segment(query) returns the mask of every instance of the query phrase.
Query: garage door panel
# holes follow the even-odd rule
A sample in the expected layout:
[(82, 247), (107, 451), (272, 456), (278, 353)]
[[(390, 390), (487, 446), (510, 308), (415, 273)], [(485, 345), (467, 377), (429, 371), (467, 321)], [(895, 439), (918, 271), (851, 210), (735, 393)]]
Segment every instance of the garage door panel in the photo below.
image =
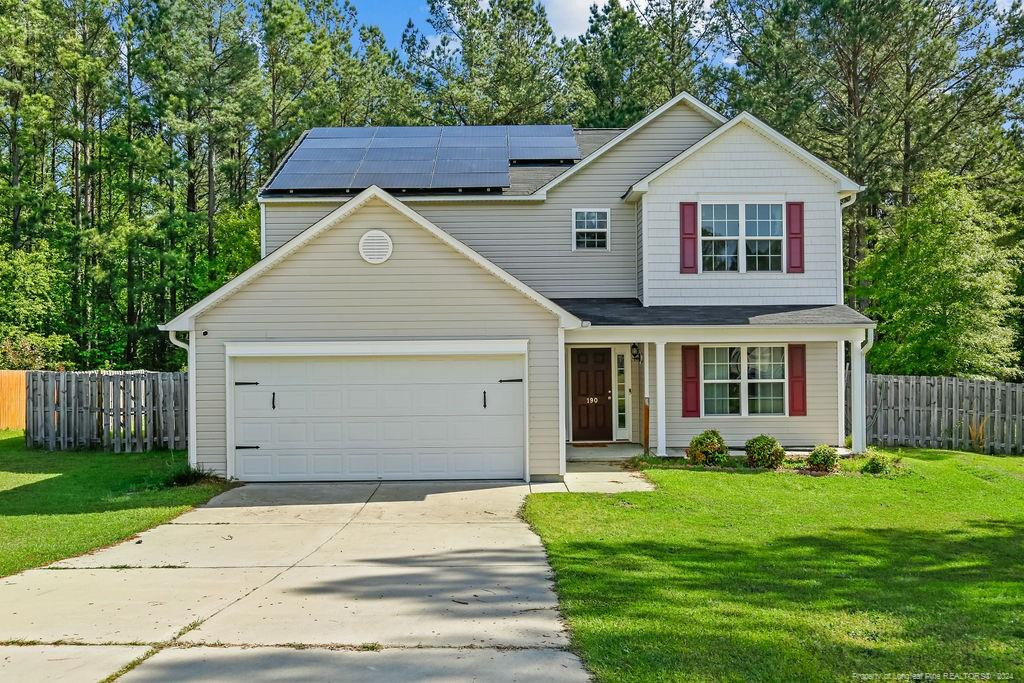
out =
[(238, 476), (251, 481), (263, 481), (336, 480), (340, 479), (367, 480), (385, 479), (518, 478), (522, 476), (522, 451), (517, 448), (475, 449), (427, 448), (413, 449), (368, 449), (363, 452), (339, 451), (270, 451), (256, 455), (246, 454), (238, 458)]
[(264, 420), (257, 420), (246, 418), (241, 418), (236, 420), (235, 435), (235, 443), (241, 445), (253, 445), (270, 442), (274, 438), (272, 425)]
[(237, 477), (255, 481), (292, 480), (376, 479), (523, 478), (524, 448), (524, 384), (517, 382), (498, 383), (500, 379), (519, 379), (523, 375), (521, 356), (492, 357), (284, 358), (239, 358), (233, 374), (242, 381), (260, 382), (254, 386), (238, 386), (235, 391), (235, 444), (261, 446), (257, 449), (238, 450), (235, 455)]
[(370, 478), (375, 479), (379, 477), (380, 468), (378, 455), (376, 451), (372, 450), (366, 451), (353, 451), (348, 453), (344, 459), (344, 464), (341, 471), (351, 478)]

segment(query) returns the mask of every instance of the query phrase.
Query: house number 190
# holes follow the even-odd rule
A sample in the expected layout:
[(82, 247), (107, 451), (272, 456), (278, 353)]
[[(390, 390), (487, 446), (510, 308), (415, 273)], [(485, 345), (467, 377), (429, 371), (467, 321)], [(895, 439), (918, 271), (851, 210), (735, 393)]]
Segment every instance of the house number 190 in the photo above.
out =
[(597, 404), (600, 400), (596, 397), (588, 397), (586, 398), (585, 399), (585, 403), (588, 404)]

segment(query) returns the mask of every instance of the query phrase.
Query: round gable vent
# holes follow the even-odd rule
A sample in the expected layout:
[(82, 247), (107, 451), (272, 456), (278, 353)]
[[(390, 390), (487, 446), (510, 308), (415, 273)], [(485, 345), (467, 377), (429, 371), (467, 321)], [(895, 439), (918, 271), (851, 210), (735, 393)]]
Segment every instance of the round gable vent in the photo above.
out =
[(393, 248), (393, 244), (390, 237), (386, 232), (379, 230), (370, 230), (365, 233), (361, 237), (358, 244), (360, 256), (367, 262), (371, 264), (379, 264), (388, 260), (392, 254)]

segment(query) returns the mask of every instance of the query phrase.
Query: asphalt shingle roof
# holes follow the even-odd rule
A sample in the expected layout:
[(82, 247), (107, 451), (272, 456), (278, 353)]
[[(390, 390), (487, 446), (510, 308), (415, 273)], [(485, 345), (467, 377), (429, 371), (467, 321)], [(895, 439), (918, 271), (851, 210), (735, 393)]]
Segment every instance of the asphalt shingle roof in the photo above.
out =
[(552, 301), (584, 321), (588, 321), (594, 326), (631, 326), (654, 325), (685, 326), (733, 326), (740, 325), (763, 326), (833, 325), (871, 325), (872, 321), (850, 307), (843, 305), (759, 305), (729, 306), (719, 305), (697, 306), (655, 306), (645, 307), (636, 298), (559, 298)]

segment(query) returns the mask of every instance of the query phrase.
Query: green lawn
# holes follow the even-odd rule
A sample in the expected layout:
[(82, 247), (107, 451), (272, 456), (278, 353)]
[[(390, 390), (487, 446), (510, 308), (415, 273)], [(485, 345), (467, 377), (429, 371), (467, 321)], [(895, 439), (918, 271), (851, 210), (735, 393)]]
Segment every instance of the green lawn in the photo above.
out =
[(1009, 672), (1018, 680), (1024, 675), (1024, 459), (942, 451), (903, 450), (904, 474), (887, 478), (850, 474), (816, 478), (793, 473), (651, 469), (646, 473), (658, 486), (657, 492), (626, 494), (538, 494), (529, 496), (524, 514), (544, 540), (553, 567), (562, 608), (571, 625), (573, 646), (600, 680), (868, 680), (855, 674)]
[(50, 452), (25, 449), (23, 432), (0, 431), (0, 577), (111, 544), (166, 521), (207, 500), (225, 488), (221, 482), (210, 480), (187, 486), (169, 487), (164, 482), (170, 474), (183, 470), (187, 463), (184, 452), (161, 452), (131, 455), (93, 452)]

